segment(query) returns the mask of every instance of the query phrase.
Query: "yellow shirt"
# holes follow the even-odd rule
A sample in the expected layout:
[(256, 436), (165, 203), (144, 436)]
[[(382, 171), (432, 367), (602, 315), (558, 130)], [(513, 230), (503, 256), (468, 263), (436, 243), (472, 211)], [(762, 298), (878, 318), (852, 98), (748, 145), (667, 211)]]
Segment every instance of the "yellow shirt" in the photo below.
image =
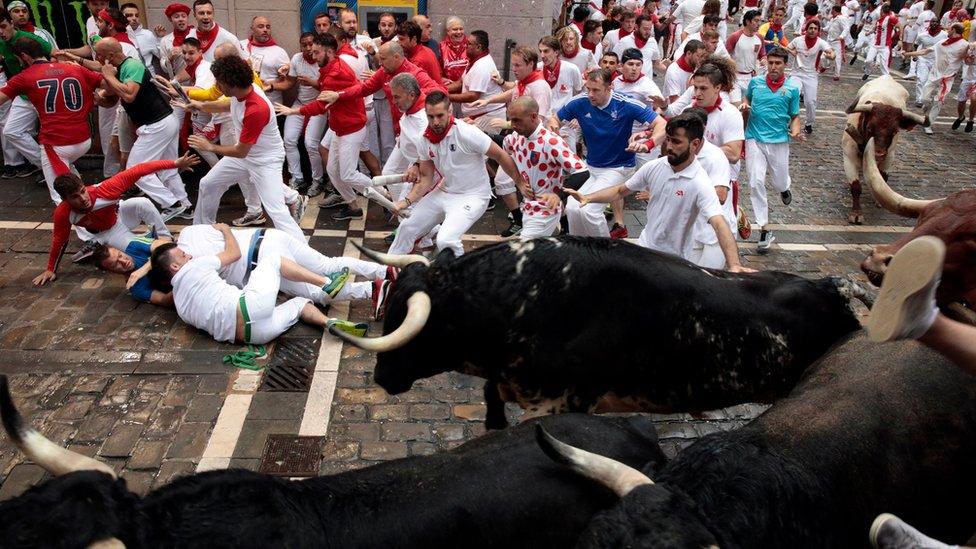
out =
[[(219, 100), (224, 97), (215, 84), (208, 89), (194, 88), (189, 88), (187, 91), (187, 95), (191, 100), (207, 102)], [(263, 89), (263, 83), (257, 72), (253, 72), (253, 83)]]

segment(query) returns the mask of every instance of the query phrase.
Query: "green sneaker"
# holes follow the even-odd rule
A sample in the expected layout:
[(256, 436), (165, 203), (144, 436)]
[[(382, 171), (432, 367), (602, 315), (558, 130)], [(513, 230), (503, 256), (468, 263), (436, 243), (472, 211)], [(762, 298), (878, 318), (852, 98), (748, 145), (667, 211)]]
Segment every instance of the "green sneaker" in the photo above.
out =
[(323, 292), (327, 293), (331, 298), (335, 298), (350, 277), (349, 269), (344, 267), (341, 271), (327, 274), (326, 277), (328, 281), (322, 288)]
[(341, 331), (354, 336), (359, 337), (364, 337), (369, 327), (368, 323), (362, 322), (356, 323), (345, 320), (335, 319), (327, 321), (327, 327), (331, 333), (335, 333), (337, 331)]

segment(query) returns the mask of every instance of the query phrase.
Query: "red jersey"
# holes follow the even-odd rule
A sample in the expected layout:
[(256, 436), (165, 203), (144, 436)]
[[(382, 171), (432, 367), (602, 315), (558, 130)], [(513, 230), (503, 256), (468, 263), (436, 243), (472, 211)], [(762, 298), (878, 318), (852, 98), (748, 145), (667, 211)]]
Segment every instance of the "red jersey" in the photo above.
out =
[[(350, 134), (360, 130), (366, 125), (365, 103), (363, 97), (343, 93), (329, 111), (329, 127), (339, 136)], [(320, 67), (319, 89), (323, 91), (339, 91), (357, 83), (358, 79), (352, 68), (344, 61), (337, 57), (324, 67)], [(300, 111), (303, 115), (312, 116), (323, 114), (328, 108), (324, 102), (315, 100), (301, 107)]]
[(441, 82), (442, 79), (440, 65), (433, 51), (425, 45), (419, 44), (411, 50), (408, 60), (426, 72), (429, 77), (435, 82)]
[[(422, 69), (405, 58), (401, 65), (393, 74), (382, 68), (378, 69), (371, 77), (364, 82), (358, 82), (344, 90), (343, 94), (361, 97), (374, 94), (382, 88), (389, 99), (393, 96), (388, 82), (395, 76), (402, 73), (410, 73), (416, 78), (422, 91), (425, 95), (438, 90), (446, 93), (447, 89), (440, 81), (436, 81)], [(399, 136), (399, 121), (401, 114), (397, 108), (395, 102), (389, 101), (395, 134)]]
[(10, 79), (0, 92), (12, 99), (19, 95), (26, 95), (38, 113), (40, 124), (38, 136), (40, 144), (56, 146), (71, 145), (83, 142), (91, 137), (88, 122), (88, 115), (94, 105), (93, 94), (102, 79), (102, 75), (75, 64), (42, 61), (38, 61), (33, 64)]
[(883, 18), (877, 22), (874, 46), (882, 46), (891, 47), (898, 33), (899, 18), (892, 12), (888, 17)]
[(142, 163), (121, 172), (99, 184), (85, 187), (91, 202), (91, 209), (85, 213), (73, 210), (67, 201), (61, 202), (54, 211), (54, 226), (47, 270), (55, 272), (66, 247), (72, 225), (80, 226), (93, 233), (105, 231), (115, 225), (118, 219), (118, 203), (122, 194), (144, 176), (163, 170), (177, 168), (174, 160), (159, 160)]

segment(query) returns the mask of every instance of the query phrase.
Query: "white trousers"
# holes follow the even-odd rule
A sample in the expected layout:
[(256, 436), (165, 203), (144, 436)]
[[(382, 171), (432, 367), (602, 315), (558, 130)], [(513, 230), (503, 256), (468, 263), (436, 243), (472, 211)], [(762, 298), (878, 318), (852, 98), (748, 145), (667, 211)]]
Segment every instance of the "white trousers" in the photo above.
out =
[(846, 48), (844, 40), (836, 40), (832, 41), (827, 41), (835, 53), (834, 64), (834, 76), (839, 77), (841, 73), (842, 66), (845, 60), (845, 56)]
[(810, 73), (794, 71), (792, 76), (800, 86), (802, 91), (805, 110), (805, 124), (811, 126), (815, 123), (818, 89), (819, 75), (815, 73)]
[(245, 159), (224, 157), (201, 179), (197, 207), (195, 211), (194, 224), (214, 224), (221, 197), (237, 181), (248, 180), (254, 187), (260, 199), (261, 204), (276, 228), (283, 230), (298, 238), (304, 239), (304, 235), (296, 222), (291, 216), (286, 203), (286, 188), (297, 197), (297, 193), (284, 185), (281, 172), (284, 156), (273, 159), (264, 159), (252, 162)]
[(954, 81), (954, 76), (952, 77), (931, 77), (926, 83), (923, 88), (921, 99), (924, 104), (924, 108), (930, 120), (934, 122), (937, 118), (946, 98), (951, 91)]
[(327, 124), (327, 118), (323, 116), (309, 117), (307, 125), (305, 121), (306, 117), (300, 114), (286, 117), (284, 127), (283, 138), (288, 169), (293, 179), (302, 181), (301, 160), (298, 145), (300, 137), (304, 136), (304, 146), (308, 156), (311, 168), (311, 175), (313, 180), (320, 181), (323, 176), (323, 167), (318, 148)]
[(915, 102), (922, 102), (923, 94), (923, 90), (928, 80), (929, 75), (933, 67), (933, 62), (923, 58), (917, 58), (918, 60), (916, 67), (915, 96)]
[(120, 106), (116, 105), (108, 108), (98, 106), (98, 115), (99, 135), (101, 148), (104, 159), (103, 166), (103, 174), (105, 178), (109, 178), (119, 172), (121, 168), (119, 156), (111, 147), (111, 142), (112, 132), (115, 125), (117, 111)]
[(436, 236), (436, 248), (438, 252), (446, 248), (452, 249), (457, 257), (465, 253), (460, 239), (487, 210), (488, 196), (465, 194), (454, 194), (445, 192), (442, 188), (438, 188), (422, 198), (414, 205), (410, 216), (402, 221), (389, 251), (392, 254), (406, 254), (411, 252), (417, 239), (431, 231), (438, 224), (442, 224)]
[(78, 171), (72, 164), (89, 150), (91, 143), (90, 138), (80, 143), (62, 146), (44, 145), (40, 160), (40, 165), (52, 199), (57, 206), (62, 201), (60, 196), (54, 189), (54, 181), (57, 176), (70, 172), (79, 175)]
[(38, 115), (32, 104), (21, 96), (17, 96), (11, 102), (10, 110), (2, 131), (4, 139), (14, 147), (27, 161), (36, 166), (40, 165), (41, 161), (40, 148), (35, 137), (37, 131)]
[(889, 68), (888, 66), (891, 53), (891, 48), (884, 46), (880, 46), (870, 45), (863, 69), (865, 75), (870, 72), (872, 64), (876, 64), (879, 68), (881, 75), (889, 75)]
[[(247, 210), (247, 214), (258, 214), (262, 212), (261, 200), (253, 184), (247, 177), (235, 182), (239, 184)], [(220, 125), (220, 129), (219, 140), (221, 145), (230, 146), (236, 145), (239, 141), (239, 131), (231, 121), (227, 121)], [(218, 160), (217, 158), (211, 166), (215, 165)]]
[(771, 173), (771, 180), (773, 188), (780, 193), (789, 189), (791, 183), (789, 173), (789, 143), (760, 143), (753, 139), (747, 139), (745, 143), (746, 147), (746, 163), (750, 189), (750, 198), (753, 209), (754, 220), (760, 227), (768, 225), (769, 219), (768, 202), (766, 194), (765, 181), (767, 170)]
[(559, 227), (560, 214), (546, 216), (542, 215), (523, 215), (523, 227), (520, 233), (520, 240), (528, 240), (534, 238), (553, 236)]
[(753, 77), (752, 72), (748, 73), (737, 73), (736, 78), (736, 84), (742, 96), (745, 96), (749, 83)]
[(581, 137), (581, 130), (578, 125), (574, 125), (570, 122), (564, 122), (560, 127), (559, 132), (561, 137), (565, 140), (571, 151), (575, 152), (577, 149), (577, 145)]
[[(409, 159), (405, 157), (400, 149), (398, 144), (393, 150), (383, 166), (382, 171), (382, 175), (392, 175), (405, 173), (409, 167), (413, 164)], [(388, 185), (392, 197), (394, 201), (402, 200), (409, 192), (412, 187), (412, 183), (400, 183), (396, 184)]]
[[(22, 164), (26, 161), (16, 149), (2, 134), (2, 127), (0, 127), (0, 149), (2, 147), (4, 166), (13, 166)], [(11, 106), (11, 102), (9, 101), (0, 106), (0, 126), (5, 125)], [(5, 86), (7, 82), (7, 78), (4, 73), (0, 73), (0, 87)]]
[(250, 328), (250, 339), (244, 343), (265, 344), (279, 336), (300, 320), (302, 309), (309, 303), (308, 299), (297, 297), (290, 299), (280, 305), (276, 305), (279, 288), (284, 281), (280, 273), (281, 256), (274, 254), (263, 254), (251, 274), (248, 284), (243, 288), (243, 297), (246, 303)]
[(726, 267), (726, 261), (724, 253), (718, 243), (708, 244), (704, 244), (700, 242), (695, 242), (688, 260), (696, 265), (707, 268), (724, 270)]
[[(140, 126), (136, 131), (136, 139), (129, 152), (127, 167), (133, 167), (147, 161), (164, 160), (174, 160), (178, 158), (180, 120), (171, 115), (151, 124)], [(164, 207), (169, 207), (178, 201), (185, 205), (190, 205), (183, 182), (175, 168), (161, 171), (143, 177), (137, 182), (137, 186), (153, 199)]]
[(330, 141), (328, 162), (326, 168), (330, 180), (346, 204), (355, 207), (356, 197), (356, 191), (360, 192), (372, 183), (372, 179), (359, 171), (359, 153), (367, 134), (365, 127), (357, 131), (341, 136), (337, 135), (330, 129), (331, 138), (325, 138)]
[(374, 99), (373, 105), (373, 109), (376, 121), (376, 126), (378, 130), (378, 136), (379, 154), (377, 155), (381, 163), (387, 159), (393, 150), (395, 143), (395, 137), (393, 129), (393, 122), (389, 99)]
[[(566, 206), (566, 211), (570, 235), (583, 236), (609, 237), (609, 229), (604, 215), (605, 203), (591, 203), (581, 206), (578, 201), (570, 196)], [(589, 170), (590, 178), (580, 187), (579, 192), (584, 195), (593, 193), (622, 183), (633, 174), (634, 168), (598, 168), (590, 166)]]
[(94, 240), (121, 250), (125, 250), (133, 236), (132, 230), (141, 225), (154, 226), (159, 234), (166, 236), (171, 236), (159, 212), (150, 200), (144, 197), (138, 197), (120, 201), (116, 223), (109, 229), (96, 233), (89, 233)]

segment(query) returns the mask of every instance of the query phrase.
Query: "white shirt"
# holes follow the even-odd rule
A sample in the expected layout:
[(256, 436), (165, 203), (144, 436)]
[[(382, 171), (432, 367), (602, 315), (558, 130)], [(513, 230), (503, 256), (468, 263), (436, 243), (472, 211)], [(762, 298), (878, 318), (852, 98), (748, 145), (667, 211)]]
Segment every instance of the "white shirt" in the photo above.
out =
[(816, 62), (818, 55), (822, 52), (831, 52), (833, 51), (826, 41), (821, 38), (817, 38), (813, 47), (808, 48), (806, 42), (805, 36), (801, 35), (793, 39), (789, 46), (796, 50), (794, 72), (817, 76)]
[(127, 27), (127, 33), (130, 39), (138, 49), (142, 62), (145, 64), (152, 74), (155, 74), (154, 70), (153, 58), (159, 55), (159, 41), (153, 31), (140, 26), (136, 28)]
[(919, 57), (931, 63), (935, 63), (936, 55), (935, 48), (937, 44), (944, 42), (947, 38), (947, 34), (945, 31), (941, 31), (935, 36), (930, 35), (926, 28), (926, 30), (918, 35), (916, 40), (919, 50), (926, 49), (931, 49), (928, 53)]
[(699, 219), (707, 220), (717, 215), (721, 217), (722, 211), (713, 185), (708, 175), (696, 159), (680, 172), (675, 172), (665, 156), (647, 163), (632, 177), (626, 182), (627, 188), (633, 191), (647, 190), (650, 195), (646, 211), (646, 224), (637, 241), (640, 245), (687, 259), (691, 258)]
[[(693, 39), (704, 42), (700, 32), (688, 34), (687, 38), (675, 49), (674, 57), (677, 58), (683, 55), (686, 44)], [(726, 49), (724, 41), (719, 39), (716, 45), (714, 55), (724, 58), (732, 58)]]
[[(369, 68), (368, 63), (368, 54), (362, 44), (371, 41), (366, 35), (357, 35), (357, 41), (353, 48), (357, 55), (353, 56), (345, 53), (339, 55), (340, 59), (346, 62), (352, 68), (358, 79), (364, 80), (364, 76), (365, 70)], [(377, 92), (381, 95), (374, 94), (363, 97), (366, 110), (371, 110), (373, 105), (374, 96), (380, 96), (385, 98), (385, 93)]]
[(428, 120), (424, 109), (420, 109), (419, 111), (413, 114), (403, 113), (400, 120), (400, 135), (397, 137), (396, 144), (404, 158), (411, 164), (417, 162), (420, 158), (421, 151), (425, 151), (426, 141), (423, 136), (428, 126)]
[(705, 1), (703, 0), (682, 0), (675, 8), (672, 14), (676, 19), (679, 24), (686, 28), (692, 23), (693, 19), (701, 14)]
[[(185, 226), (178, 235), (177, 246), (194, 258), (204, 258), (208, 256), (215, 256), (225, 250), (225, 238), (222, 232), (207, 224)], [(253, 235), (259, 229), (239, 229), (235, 228), (232, 232), (242, 253), (242, 258), (237, 261), (217, 270), (219, 276), (227, 283), (242, 288), (248, 261), (248, 252)]]
[(580, 74), (586, 73), (589, 70), (599, 66), (592, 52), (584, 48), (580, 47), (575, 57), (569, 58), (560, 53), (560, 60), (565, 64), (572, 64), (579, 70)]
[[(203, 52), (203, 56), (207, 61), (214, 62), (214, 54), (218, 46), (224, 43), (231, 43), (236, 45), (240, 49), (240, 41), (234, 34), (222, 27), (219, 27), (217, 35), (208, 49)], [(192, 37), (197, 38), (197, 28), (195, 27), (190, 29), (187, 37)]]
[(837, 42), (843, 39), (845, 40), (849, 37), (850, 27), (850, 19), (842, 14), (831, 19), (828, 25), (828, 42)]
[(950, 45), (946, 46), (944, 40), (938, 43), (935, 48), (935, 65), (929, 78), (931, 79), (935, 76), (942, 78), (952, 77), (958, 72), (962, 65), (971, 44), (962, 38)]
[(918, 1), (911, 4), (908, 15), (909, 23), (911, 25), (918, 27), (918, 18), (924, 10), (925, 5), (925, 1)]
[(235, 338), (238, 307), (242, 290), (227, 283), (219, 277), (220, 260), (214, 255), (195, 257), (181, 267), (172, 279), (174, 303), (179, 316), (186, 323), (208, 332), (218, 341), (234, 343)]
[[(297, 53), (290, 59), (289, 76), (293, 78), (301, 76), (307, 77), (317, 82), (319, 78), (320, 68), (316, 62), (307, 62), (301, 53)], [(319, 95), (320, 91), (314, 87), (302, 84), (299, 84), (298, 92), (296, 98), (295, 107), (307, 104), (313, 100)]]
[[(539, 112), (541, 114), (549, 115), (554, 113), (573, 97), (579, 93), (583, 86), (581, 74), (578, 68), (573, 63), (560, 61), (560, 67), (555, 86), (551, 88), (551, 111), (548, 113)], [(536, 67), (540, 70), (545, 70), (541, 61)]]
[(622, 30), (621, 28), (617, 28), (609, 31), (605, 33), (603, 41), (601, 42), (604, 51), (615, 51), (615, 45), (620, 41), (619, 35)]
[[(643, 48), (638, 48), (636, 44), (636, 34), (631, 34), (619, 41), (616, 46), (614, 51), (622, 60), (623, 52), (631, 48), (635, 48), (640, 50), (643, 56), (643, 64), (650, 70), (654, 61), (658, 61), (662, 58), (660, 50), (654, 37), (649, 38), (646, 42)], [(685, 0), (688, 1), (696, 1), (694, 0)]]
[(844, 5), (848, 13), (846, 14), (853, 17), (855, 23), (860, 23), (862, 15), (860, 4), (858, 0), (848, 0)]
[(565, 176), (587, 169), (585, 164), (558, 134), (550, 131), (541, 124), (528, 138), (516, 133), (511, 133), (504, 138), (503, 147), (512, 157), (521, 175), (526, 179), (537, 198), (533, 200), (524, 199), (522, 205), (523, 213), (530, 216), (545, 216), (558, 215), (561, 208), (549, 209), (539, 197), (543, 194), (557, 192), (561, 187)]
[[(498, 72), (494, 61), (491, 55), (485, 55), (469, 66), (462, 76), (462, 92), (480, 92), (481, 98), (486, 99), (502, 92), (502, 88), (492, 80), (492, 75)], [(461, 103), (461, 113), (463, 117), (469, 117), (487, 115), (504, 118), (505, 107), (501, 104), (490, 104), (480, 108), (474, 108), (468, 103)]]
[(530, 83), (526, 85), (524, 94), (519, 94), (518, 86), (512, 89), (512, 101), (524, 95), (533, 98), (536, 102), (539, 109), (539, 113), (549, 113), (552, 109), (552, 91), (549, 85), (543, 78)]
[[(270, 115), (269, 119), (261, 131), (256, 143), (252, 145), (246, 157), (240, 160), (261, 165), (271, 162), (280, 162), (284, 155), (284, 146), (277, 124), (273, 106), (264, 93), (256, 84), (252, 84), (252, 89), (256, 92), (258, 99), (264, 101), (270, 110)], [(245, 101), (240, 101), (231, 96), (231, 116), (239, 135), (241, 131), (245, 109)]]
[[(725, 203), (720, 203), (723, 215), (729, 225), (730, 231), (735, 236), (737, 226), (732, 204), (731, 183), (726, 176), (728, 163), (727, 159), (723, 151), (711, 143), (705, 141), (696, 158), (708, 175), (713, 187), (724, 187), (729, 189)], [(713, 227), (708, 223), (707, 219), (699, 218), (695, 240), (703, 244), (710, 245), (717, 243), (718, 239)]]
[[(267, 47), (260, 46), (247, 40), (239, 41), (239, 46), (255, 72), (259, 74), (262, 80), (266, 85), (279, 79), (277, 71), (282, 66), (289, 63), (288, 53), (278, 45)], [(282, 91), (274, 90), (266, 93), (267, 97), (274, 103), (282, 103)]]
[(757, 72), (759, 65), (758, 58), (760, 50), (762, 47), (762, 40), (756, 33), (751, 37), (741, 34), (736, 42), (733, 51), (729, 52), (730, 56), (736, 65), (737, 72), (742, 73), (753, 73)]
[[(738, 109), (729, 101), (723, 98), (720, 107), (708, 114), (705, 135), (706, 140), (719, 147), (734, 141), (744, 141), (744, 127), (742, 115)], [(730, 163), (729, 170), (729, 179), (738, 181), (739, 161)]]
[(46, 30), (35, 25), (34, 29), (32, 33), (41, 38), (47, 42), (51, 45), (53, 49), (57, 49), (57, 45), (56, 40), (52, 34)]
[(926, 33), (928, 32), (928, 28), (931, 21), (936, 18), (936, 14), (930, 10), (923, 10), (919, 15), (916, 20), (916, 24), (919, 30), (918, 29), (919, 34)]
[(424, 159), (432, 161), (438, 173), (443, 177), (442, 190), (446, 193), (476, 195), (488, 199), (491, 195), (491, 188), (485, 162), (487, 153), (492, 142), (491, 138), (479, 129), (460, 120), (455, 120), (453, 127), (448, 130), (448, 135), (435, 145), (425, 138), (423, 147), (427, 150)]
[(691, 84), (691, 79), (693, 72), (685, 71), (677, 62), (673, 62), (667, 68), (665, 75), (664, 90), (665, 98), (669, 99), (673, 96), (680, 96)]
[[(86, 33), (86, 43), (93, 48), (94, 44), (95, 38), (99, 36), (98, 26), (96, 24), (94, 16), (89, 16), (85, 23)], [(94, 59), (94, 48), (92, 52), (92, 56)]]
[(175, 34), (171, 32), (160, 39), (158, 49), (158, 53), (161, 67), (167, 73), (167, 77), (172, 78), (185, 66), (185, 61), (182, 55), (178, 55), (171, 62), (170, 57), (175, 48), (174, 44)]

